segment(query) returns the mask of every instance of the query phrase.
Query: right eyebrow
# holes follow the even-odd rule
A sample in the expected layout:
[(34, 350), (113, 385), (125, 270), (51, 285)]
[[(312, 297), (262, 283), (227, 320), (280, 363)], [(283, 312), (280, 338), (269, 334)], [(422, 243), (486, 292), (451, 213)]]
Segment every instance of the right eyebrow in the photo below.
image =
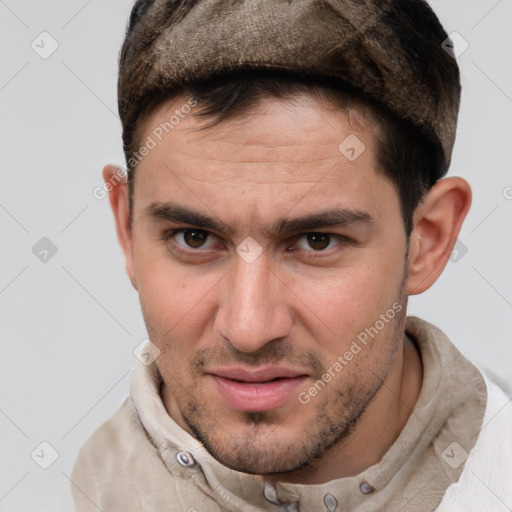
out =
[[(371, 224), (375, 222), (375, 218), (368, 212), (356, 209), (350, 209), (334, 208), (308, 214), (294, 218), (282, 218), (275, 221), (272, 225), (261, 230), (266, 237), (312, 231), (319, 228), (348, 226), (354, 224)], [(145, 210), (148, 216), (156, 220), (164, 220), (187, 224), (214, 231), (225, 233), (231, 236), (236, 235), (237, 227), (226, 223), (222, 220), (171, 202), (152, 202)]]

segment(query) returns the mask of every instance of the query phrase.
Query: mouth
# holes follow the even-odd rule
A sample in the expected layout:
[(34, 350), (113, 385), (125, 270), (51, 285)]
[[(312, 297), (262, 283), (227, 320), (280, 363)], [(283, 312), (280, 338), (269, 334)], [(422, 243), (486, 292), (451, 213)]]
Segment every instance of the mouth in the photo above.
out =
[(226, 404), (232, 409), (247, 412), (262, 412), (275, 409), (285, 404), (292, 396), (296, 396), (296, 389), (308, 378), (306, 374), (290, 369), (275, 367), (266, 367), (254, 370), (249, 370), (239, 367), (233, 368), (218, 369), (208, 374), (213, 380), (219, 393)]

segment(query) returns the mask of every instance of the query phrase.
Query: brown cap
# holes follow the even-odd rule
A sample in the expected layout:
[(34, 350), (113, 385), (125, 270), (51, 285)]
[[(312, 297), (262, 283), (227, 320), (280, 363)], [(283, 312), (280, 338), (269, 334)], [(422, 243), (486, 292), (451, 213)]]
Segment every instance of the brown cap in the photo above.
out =
[(242, 69), (273, 69), (309, 75), (323, 75), (339, 81), (341, 87), (347, 83), (399, 117), (409, 120), (442, 150), (444, 162), (443, 173), (448, 170), (455, 138), (461, 88), (457, 61), (441, 46), (448, 36), (430, 7), (421, 0), (140, 0), (133, 7), (120, 57), (120, 70), (118, 86), (119, 112), (125, 131), (136, 122), (142, 100), (165, 89), (183, 86), (189, 81), (206, 78), (220, 71)]

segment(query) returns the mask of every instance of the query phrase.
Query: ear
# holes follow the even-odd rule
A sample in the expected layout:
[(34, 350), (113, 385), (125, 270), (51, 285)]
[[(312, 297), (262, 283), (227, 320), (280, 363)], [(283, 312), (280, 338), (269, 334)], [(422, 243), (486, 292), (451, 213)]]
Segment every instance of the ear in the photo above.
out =
[(111, 165), (106, 165), (103, 170), (103, 178), (106, 184), (106, 188), (109, 192), (109, 200), (116, 224), (117, 237), (124, 254), (126, 271), (134, 288), (137, 289), (134, 268), (132, 246), (132, 230), (130, 225), (129, 212), (129, 197), (128, 186), (124, 172), (118, 167)]
[(420, 294), (432, 286), (444, 269), (451, 255), (463, 222), (471, 205), (472, 195), (469, 183), (461, 177), (449, 177), (438, 181), (425, 196), (415, 211), (411, 236), (408, 263), (409, 274), (407, 284), (407, 295)]

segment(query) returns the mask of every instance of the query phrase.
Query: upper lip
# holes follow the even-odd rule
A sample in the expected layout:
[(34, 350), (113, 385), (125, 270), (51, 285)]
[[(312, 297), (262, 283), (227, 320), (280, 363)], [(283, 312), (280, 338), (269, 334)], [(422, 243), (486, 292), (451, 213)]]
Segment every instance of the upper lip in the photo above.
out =
[(307, 376), (304, 372), (287, 368), (270, 366), (250, 370), (242, 367), (219, 368), (207, 373), (220, 377), (245, 382), (264, 382), (273, 380), (277, 378), (293, 378), (301, 376)]

